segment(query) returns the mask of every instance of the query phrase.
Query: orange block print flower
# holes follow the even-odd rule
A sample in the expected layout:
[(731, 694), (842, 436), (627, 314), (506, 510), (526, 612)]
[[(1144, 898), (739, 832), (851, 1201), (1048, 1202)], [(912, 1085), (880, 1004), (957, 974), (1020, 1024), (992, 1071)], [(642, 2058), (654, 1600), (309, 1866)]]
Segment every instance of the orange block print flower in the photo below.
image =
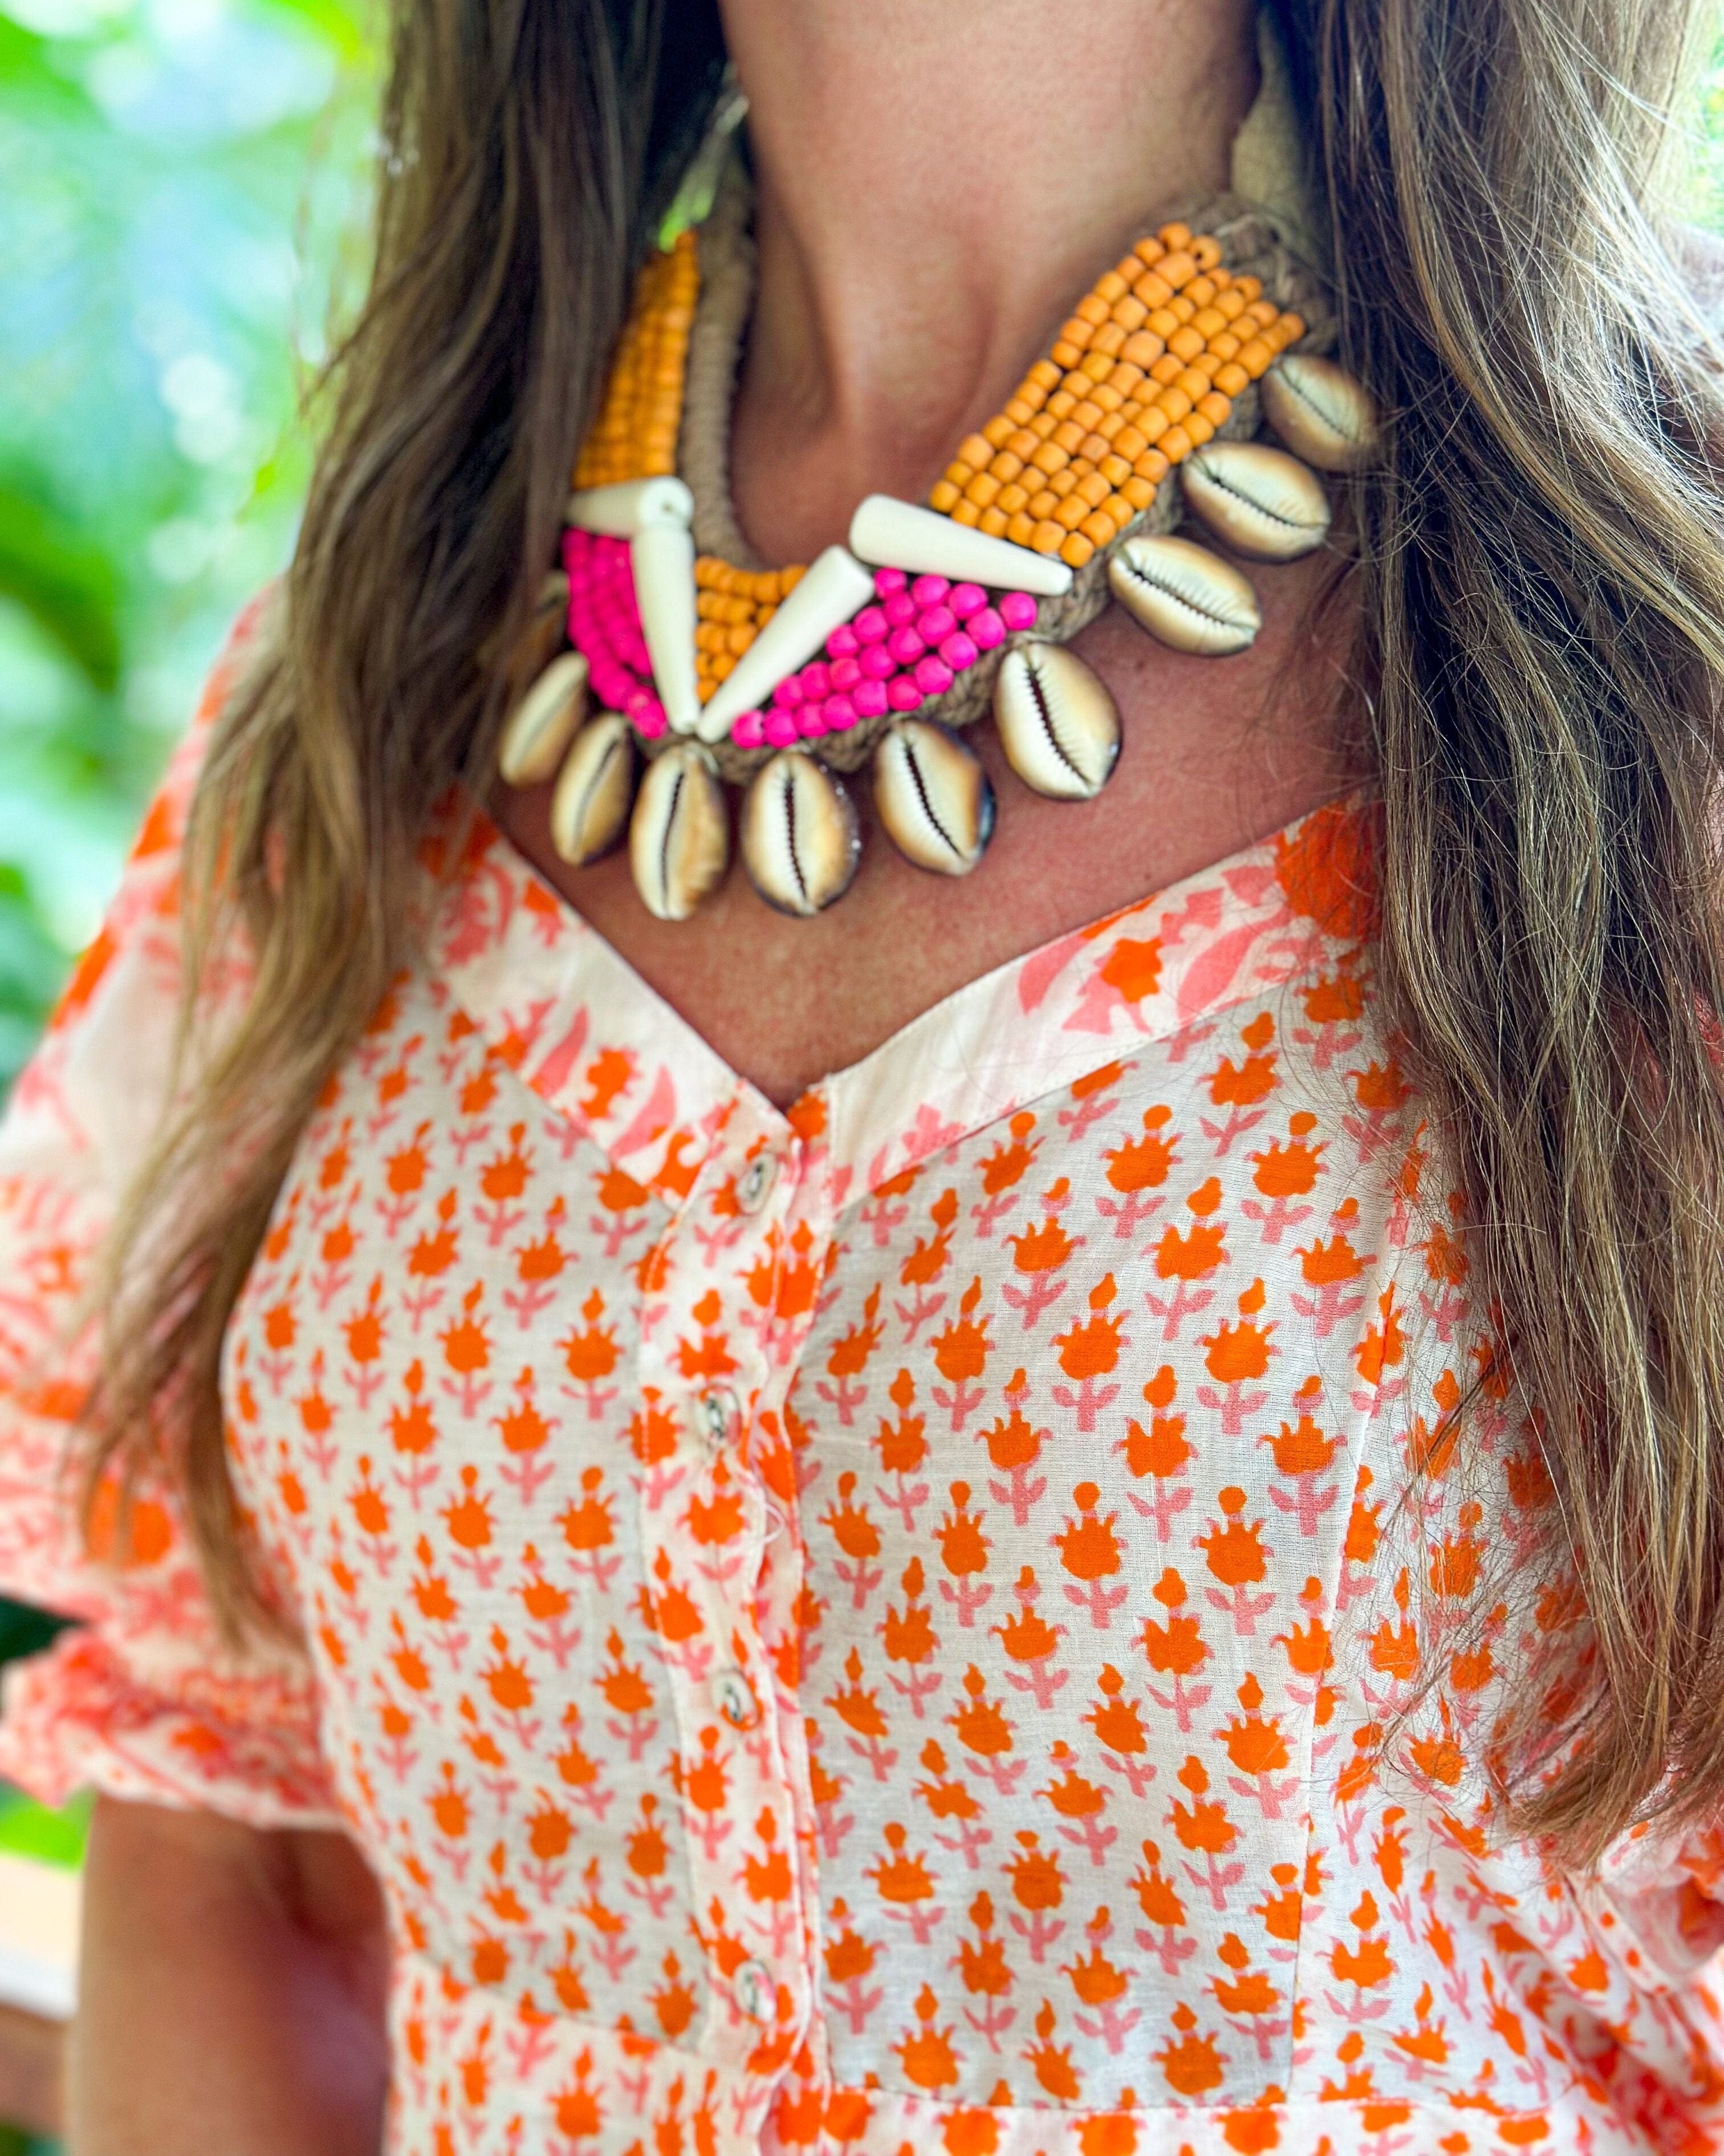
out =
[(1337, 803), (1319, 810), (1275, 840), (1275, 874), (1291, 915), (1314, 923), (1325, 934), (1341, 941), (1357, 941), (1368, 936), (1374, 923), (1377, 901), (1376, 830), (1371, 814), (1353, 803)]

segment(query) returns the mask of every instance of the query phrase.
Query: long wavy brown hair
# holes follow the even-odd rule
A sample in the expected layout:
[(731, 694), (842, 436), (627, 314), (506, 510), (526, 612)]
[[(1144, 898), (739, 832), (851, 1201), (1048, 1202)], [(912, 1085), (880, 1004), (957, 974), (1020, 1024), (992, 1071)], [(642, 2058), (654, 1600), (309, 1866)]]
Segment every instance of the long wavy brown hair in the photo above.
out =
[[(1404, 1058), (1469, 1200), (1472, 1276), (1528, 1399), (1557, 1495), (1551, 1536), (1584, 1583), (1591, 1637), (1570, 1677), (1566, 1764), (1522, 1763), (1518, 1821), (1590, 1851), (1636, 1817), (1694, 1818), (1724, 1802), (1724, 1120), (1721, 1109), (1720, 694), (1724, 684), (1724, 519), (1713, 451), (1721, 435), (1716, 354), (1656, 192), (1701, 8), (1657, 0), (1280, 0), (1295, 78), (1325, 182), (1343, 356), (1390, 415), (1383, 455), (1356, 488), (1362, 611), (1358, 726), (1381, 798), (1380, 979)], [(526, 623), (638, 258), (711, 110), (723, 64), (718, 21), (700, 0), (403, 0), (384, 107), (375, 272), (368, 300), (326, 383), (326, 436), (275, 635), (219, 724), (200, 785), (188, 851), (192, 999), (232, 935), (249, 943), (256, 983), (240, 1022), (205, 1053), (110, 1250), (107, 1357), (87, 1424), (90, 1476), (167, 1469), (183, 1488), (219, 1604), (241, 1625), (248, 1600), (217, 1399), (221, 1338), (294, 1147), (321, 1088), (413, 951), (421, 836), (455, 781), (485, 790), (502, 701), (497, 657)]]

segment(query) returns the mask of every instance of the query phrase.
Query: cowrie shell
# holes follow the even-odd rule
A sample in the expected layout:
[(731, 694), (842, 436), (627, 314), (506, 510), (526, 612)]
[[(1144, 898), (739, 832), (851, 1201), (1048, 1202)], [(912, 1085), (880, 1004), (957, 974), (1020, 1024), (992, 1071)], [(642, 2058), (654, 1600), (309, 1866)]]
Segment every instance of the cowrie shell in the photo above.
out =
[(575, 866), (585, 866), (609, 851), (622, 838), (634, 793), (637, 756), (634, 730), (627, 717), (614, 712), (598, 714), (577, 736), (564, 761), (551, 802), (550, 828), (552, 844), (560, 858)]
[(909, 860), (931, 871), (956, 876), (967, 873), (979, 861), (993, 834), (996, 812), (993, 787), (978, 759), (951, 729), (933, 721), (904, 716), (889, 726), (875, 748), (872, 794), (878, 814), (890, 837)]
[(1378, 421), (1373, 401), (1361, 382), (1332, 362), (1315, 354), (1291, 352), (1279, 357), (1260, 380), (1260, 393), (1264, 417), (1290, 449), (1312, 466), (1331, 472), (1353, 470), (1368, 461), (1378, 445)]
[(1121, 542), (1108, 562), (1108, 582), (1113, 596), (1139, 626), (1171, 648), (1202, 655), (1224, 655), (1248, 649), (1261, 627), (1261, 613), (1255, 592), (1242, 572), (1204, 547), (1175, 537), (1141, 536)]
[(1072, 652), (1052, 642), (1030, 641), (1008, 652), (995, 679), (993, 708), (997, 729), (1012, 769), (1036, 793), (1059, 799), (1088, 799), (1098, 793), (1114, 768), (1121, 742), (1120, 718), (1114, 700), (1092, 670)]
[(649, 762), (636, 797), (629, 826), (629, 858), (634, 883), (647, 909), (660, 920), (680, 921), (688, 918), (722, 880), (729, 862), (730, 834), (723, 791), (709, 755), (698, 743), (679, 740)]
[(781, 911), (805, 918), (820, 911), (844, 894), (854, 877), (861, 851), (856, 808), (843, 784), (808, 752), (788, 748), (773, 756), (754, 778), (745, 798), (741, 815), (740, 850), (749, 877), (762, 899)]
[(582, 654), (571, 649), (552, 660), (526, 693), (505, 721), (499, 745), (499, 772), (506, 783), (519, 788), (537, 784), (552, 777), (586, 711), (588, 663)]
[(1315, 550), (1326, 537), (1332, 512), (1321, 481), (1308, 467), (1285, 451), (1256, 442), (1232, 442), (1216, 439), (1192, 452), (1181, 468), (1185, 504), (1207, 528), (1241, 554), (1265, 560), (1289, 562)]

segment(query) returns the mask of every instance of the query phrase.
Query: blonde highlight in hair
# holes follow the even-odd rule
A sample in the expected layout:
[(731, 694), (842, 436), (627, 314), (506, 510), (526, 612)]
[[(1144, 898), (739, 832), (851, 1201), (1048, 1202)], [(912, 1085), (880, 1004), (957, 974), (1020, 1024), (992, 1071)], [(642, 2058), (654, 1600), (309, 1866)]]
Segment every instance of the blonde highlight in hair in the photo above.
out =
[[(1525, 1755), (1512, 1786), (1520, 1823), (1590, 1851), (1637, 1817), (1696, 1818), (1724, 1799), (1724, 1115), (1719, 1111), (1724, 932), (1718, 794), (1724, 577), (1717, 352), (1653, 201), (1699, 0), (1278, 0), (1296, 80), (1327, 183), (1342, 351), (1390, 415), (1383, 459), (1357, 483), (1364, 737), (1382, 797), (1380, 977), (1388, 1015), (1466, 1199), (1472, 1281), (1526, 1399), (1556, 1492), (1553, 1558), (1577, 1568), (1592, 1622), (1564, 1683), (1562, 1756)], [(331, 423), (275, 634), (259, 670), (223, 716), (200, 786), (188, 855), (192, 992), (242, 935), (255, 974), (244, 1011), (204, 1058), (114, 1241), (107, 1358), (89, 1419), (91, 1476), (136, 1468), (167, 1444), (222, 1606), (239, 1622), (247, 1606), (216, 1399), (222, 1337), (295, 1147), (321, 1090), (411, 955), (422, 901), (418, 850), (439, 799), (485, 772), (499, 712), (495, 653), (524, 619), (639, 247), (711, 102), (721, 56), (714, 14), (612, 0), (439, 0), (400, 11), (372, 297), (331, 379)]]

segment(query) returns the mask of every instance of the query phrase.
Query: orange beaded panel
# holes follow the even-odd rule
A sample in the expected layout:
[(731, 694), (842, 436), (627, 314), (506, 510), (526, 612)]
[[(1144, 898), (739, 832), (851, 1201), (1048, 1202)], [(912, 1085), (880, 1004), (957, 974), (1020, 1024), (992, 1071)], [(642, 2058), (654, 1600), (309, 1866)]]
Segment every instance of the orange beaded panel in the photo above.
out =
[(1221, 264), (1219, 244), (1172, 223), (1142, 241), (1081, 300), (1046, 357), (1034, 366), (1002, 412), (959, 445), (957, 458), (929, 495), (930, 506), (961, 522), (1081, 567), (1149, 504), (1168, 470), (1213, 435), (1229, 416), (1234, 398), (1306, 331), (1303, 321), (1263, 298), (1259, 279), (1232, 276)]
[(680, 234), (670, 249), (650, 257), (638, 276), (631, 311), (610, 374), (601, 412), (579, 454), (572, 480), (577, 489), (675, 474), (688, 346), (700, 285), (695, 235), (690, 228)]
[(716, 556), (698, 556), (695, 566), (697, 614), (695, 638), (699, 695), (703, 702), (712, 696), (804, 572), (799, 565), (776, 571), (752, 572), (736, 567)]

